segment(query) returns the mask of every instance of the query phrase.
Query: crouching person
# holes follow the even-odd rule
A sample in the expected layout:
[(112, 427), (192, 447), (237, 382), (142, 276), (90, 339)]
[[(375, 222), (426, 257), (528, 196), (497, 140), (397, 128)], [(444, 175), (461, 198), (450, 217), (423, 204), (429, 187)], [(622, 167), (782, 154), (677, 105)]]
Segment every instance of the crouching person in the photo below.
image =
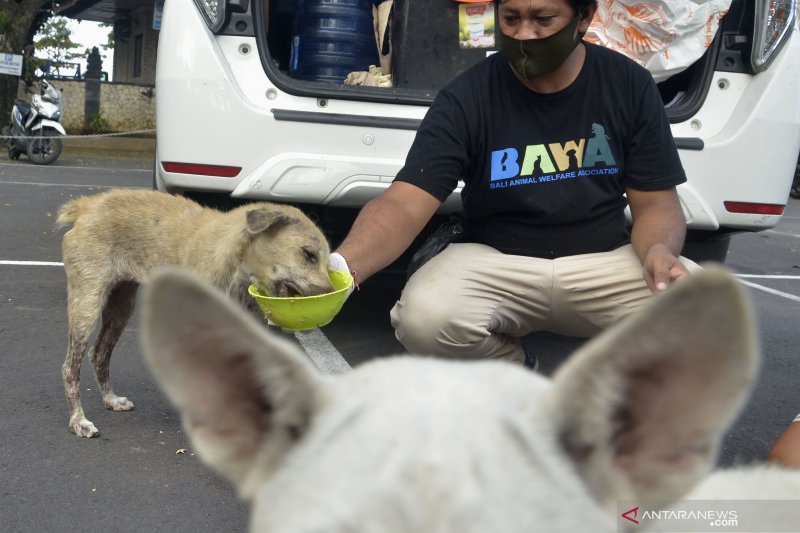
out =
[[(675, 188), (686, 179), (657, 88), (649, 72), (619, 53), (582, 41), (597, 8), (597, 0), (498, 0), (500, 51), (468, 70), (440, 91), (423, 121), (404, 165), (390, 187), (364, 207), (331, 262), (354, 272), (358, 284), (402, 255), (461, 180), (463, 209), (469, 242), (453, 243), (421, 267), (408, 282), (390, 317), (398, 338), (410, 352), (453, 358), (494, 358), (535, 365), (535, 358), (524, 350), (519, 339), (532, 332), (544, 330), (566, 335), (590, 336), (616, 322), (697, 266), (679, 255), (685, 238), (685, 222)], [(629, 230), (625, 209), (629, 206), (633, 224)]]

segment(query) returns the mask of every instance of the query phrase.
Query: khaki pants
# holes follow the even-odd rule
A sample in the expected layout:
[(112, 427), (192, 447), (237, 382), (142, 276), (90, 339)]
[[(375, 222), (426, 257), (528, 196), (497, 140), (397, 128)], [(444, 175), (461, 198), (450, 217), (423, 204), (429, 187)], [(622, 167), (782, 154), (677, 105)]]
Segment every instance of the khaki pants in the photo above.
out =
[[(609, 252), (570, 256), (551, 260), (504, 254), (488, 246), (472, 243), (452, 244), (418, 270), (410, 279), (390, 315), (398, 339), (411, 353), (463, 359), (490, 358), (520, 362), (524, 360), (520, 338), (532, 332), (547, 331), (568, 336), (589, 337), (617, 322), (653, 296), (644, 281), (641, 263), (630, 244)], [(690, 271), (700, 268), (688, 259), (680, 258)]]

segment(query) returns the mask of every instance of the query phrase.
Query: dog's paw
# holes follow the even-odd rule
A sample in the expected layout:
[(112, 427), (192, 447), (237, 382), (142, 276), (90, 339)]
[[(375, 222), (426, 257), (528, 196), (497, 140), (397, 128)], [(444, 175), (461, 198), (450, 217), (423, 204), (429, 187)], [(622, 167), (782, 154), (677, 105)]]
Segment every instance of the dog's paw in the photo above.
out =
[(69, 428), (76, 436), (81, 437), (85, 437), (90, 438), (95, 437), (100, 434), (98, 430), (93, 423), (88, 420), (84, 418), (84, 419), (71, 423)]
[(134, 409), (134, 404), (129, 400), (125, 397), (114, 396), (103, 399), (105, 407), (110, 410), (117, 411), (129, 411)]

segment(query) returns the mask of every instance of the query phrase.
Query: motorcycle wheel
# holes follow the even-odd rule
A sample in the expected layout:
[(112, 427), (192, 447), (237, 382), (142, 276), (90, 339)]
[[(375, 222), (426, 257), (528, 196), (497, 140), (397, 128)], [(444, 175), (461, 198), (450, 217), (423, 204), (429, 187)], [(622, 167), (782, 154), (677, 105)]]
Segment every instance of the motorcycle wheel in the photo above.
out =
[(53, 163), (60, 155), (63, 149), (63, 142), (58, 132), (50, 128), (45, 128), (40, 131), (40, 135), (34, 137), (30, 139), (27, 147), (27, 155), (29, 160), (35, 164), (40, 165), (45, 165)]

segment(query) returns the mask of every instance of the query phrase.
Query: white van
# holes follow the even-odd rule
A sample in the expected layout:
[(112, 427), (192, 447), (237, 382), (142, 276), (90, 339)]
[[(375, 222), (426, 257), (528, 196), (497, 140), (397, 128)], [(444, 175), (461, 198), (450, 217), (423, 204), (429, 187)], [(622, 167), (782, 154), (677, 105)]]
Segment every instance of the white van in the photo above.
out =
[[(372, 0), (169, 0), (164, 7), (157, 57), (157, 149), (153, 183), (158, 190), (182, 193), (217, 205), (239, 201), (268, 200), (295, 204), (316, 216), (335, 246), (346, 231), (359, 207), (388, 187), (402, 165), (418, 126), (441, 84), (486, 55), (486, 50), (448, 50), (445, 45), (453, 0), (394, 0), (391, 34), (395, 87), (348, 86), (321, 66), (310, 74), (298, 64), (298, 42), (303, 36), (303, 12)], [(796, 15), (798, 0), (734, 0), (706, 53), (686, 70), (658, 84), (689, 181), (678, 188), (690, 232), (684, 253), (695, 259), (724, 259), (731, 233), (772, 228), (780, 221), (789, 194), (800, 145), (800, 37)], [(458, 190), (444, 206), (442, 212), (460, 208)], [(323, 46), (314, 53), (326, 54)]]

